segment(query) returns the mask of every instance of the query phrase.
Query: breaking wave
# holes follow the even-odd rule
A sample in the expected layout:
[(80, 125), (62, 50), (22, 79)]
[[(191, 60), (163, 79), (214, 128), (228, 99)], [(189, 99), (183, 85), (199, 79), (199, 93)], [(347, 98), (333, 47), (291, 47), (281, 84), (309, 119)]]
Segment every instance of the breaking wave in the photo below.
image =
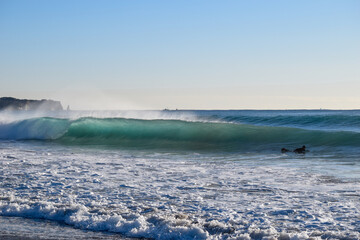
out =
[(192, 122), (180, 120), (151, 120), (116, 118), (94, 118), (88, 117), (75, 120), (45, 117), (40, 117), (0, 125), (0, 139), (17, 140), (50, 140), (66, 144), (82, 144), (99, 145), (145, 147), (197, 149), (246, 149), (259, 147), (263, 148), (267, 146), (282, 145), (286, 146), (293, 145), (306, 144), (312, 146), (327, 146), (331, 147), (342, 146), (360, 146), (360, 133), (349, 131), (332, 131), (303, 129), (291, 127), (264, 126), (224, 122)]

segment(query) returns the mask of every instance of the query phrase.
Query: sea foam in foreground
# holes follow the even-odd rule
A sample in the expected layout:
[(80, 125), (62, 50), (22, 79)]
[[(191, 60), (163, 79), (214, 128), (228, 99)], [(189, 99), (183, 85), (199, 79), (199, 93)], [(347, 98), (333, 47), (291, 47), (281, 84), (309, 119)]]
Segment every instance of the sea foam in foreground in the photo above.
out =
[[(0, 216), (28, 218), (64, 223), (76, 229), (91, 230), (82, 234), (92, 236), (92, 232), (113, 232), (115, 236), (160, 239), (360, 239), (360, 158), (360, 111), (173, 111), (85, 112), (66, 111), (54, 113), (0, 113)], [(310, 151), (304, 155), (291, 153), (284, 154), (279, 151), (283, 147), (292, 149), (306, 145)], [(53, 227), (49, 224), (49, 233), (43, 232), (41, 238), (50, 238), (50, 231)], [(19, 233), (26, 228), (25, 224), (18, 227)]]

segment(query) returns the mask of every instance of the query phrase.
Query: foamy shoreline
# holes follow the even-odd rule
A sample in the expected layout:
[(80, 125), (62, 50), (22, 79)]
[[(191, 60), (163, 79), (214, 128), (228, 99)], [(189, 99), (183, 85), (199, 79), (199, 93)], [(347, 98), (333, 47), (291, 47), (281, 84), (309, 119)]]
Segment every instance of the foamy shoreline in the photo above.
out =
[[(245, 240), (258, 239), (360, 239), (359, 225), (360, 167), (359, 155), (360, 137), (360, 111), (350, 111), (337, 115), (332, 112), (311, 113), (307, 111), (292, 113), (281, 111), (272, 112), (216, 111), (192, 111), (196, 118), (207, 119), (227, 119), (229, 123), (193, 122), (181, 120), (154, 120), (115, 118), (81, 118), (77, 120), (44, 117), (3, 124), (1, 134), (7, 129), (8, 136), (20, 136), (20, 138), (5, 138), (0, 141), (0, 216), (0, 231), (5, 238), (22, 239), (100, 239), (122, 239), (128, 237), (151, 239), (241, 239)], [(311, 150), (305, 154), (281, 153), (282, 146), (291, 149), (304, 145)], [(64, 121), (70, 125), (60, 139), (46, 138), (47, 134), (58, 131)], [(46, 136), (39, 139), (33, 136)]]
[(98, 240), (102, 239), (107, 240), (124, 240), (129, 239), (119, 234), (115, 234), (106, 232), (100, 232), (86, 231), (79, 229), (74, 228), (70, 226), (54, 221), (45, 220), (39, 219), (33, 219), (18, 217), (14, 217), (0, 216), (0, 240), (30, 240), (49, 239), (56, 240), (75, 239), (84, 240), (88, 239), (93, 240)]

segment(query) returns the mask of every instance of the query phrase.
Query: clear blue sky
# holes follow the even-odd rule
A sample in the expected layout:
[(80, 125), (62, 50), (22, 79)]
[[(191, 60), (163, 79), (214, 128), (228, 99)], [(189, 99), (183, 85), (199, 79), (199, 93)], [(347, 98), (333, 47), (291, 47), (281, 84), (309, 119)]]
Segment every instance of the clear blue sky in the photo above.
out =
[(0, 0), (0, 96), (13, 96), (21, 98), (54, 98), (77, 109), (125, 109), (129, 108), (144, 109), (180, 108), (225, 109), (233, 108), (277, 109), (300, 108), (360, 108), (360, 1), (356, 0), (246, 1), (180, 0), (176, 1), (88, 0), (41, 0)]

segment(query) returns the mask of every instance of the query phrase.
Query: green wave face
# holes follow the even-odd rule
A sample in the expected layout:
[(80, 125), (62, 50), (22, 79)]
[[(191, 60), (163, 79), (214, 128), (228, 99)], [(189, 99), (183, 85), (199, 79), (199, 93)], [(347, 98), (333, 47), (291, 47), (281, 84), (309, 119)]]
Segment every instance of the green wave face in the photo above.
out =
[(117, 119), (103, 119), (85, 118), (73, 122), (64, 136), (59, 140), (63, 142), (87, 144), (114, 145), (125, 146), (179, 148), (206, 148), (217, 145), (223, 147), (234, 142), (241, 141), (241, 137), (234, 130), (235, 124), (229, 124), (206, 123), (196, 122), (188, 122), (177, 120), (155, 120)]
[(59, 143), (74, 145), (85, 144), (91, 145), (125, 147), (146, 148), (202, 149), (209, 150), (228, 150), (232, 151), (243, 150), (254, 151), (282, 146), (319, 146), (332, 147), (345, 146), (360, 147), (360, 134), (356, 132), (344, 131), (330, 132), (332, 131), (308, 130), (285, 127), (260, 126), (230, 123), (198, 122), (190, 122), (178, 120), (147, 120), (116, 118), (83, 118), (72, 121), (67, 119), (45, 118), (35, 118), (0, 126), (0, 139), (7, 139), (24, 140), (28, 139), (47, 140), (53, 140)]
[(228, 149), (233, 150), (264, 148), (276, 145), (303, 145), (303, 144), (315, 146), (360, 146), (360, 134), (351, 132), (332, 132), (305, 130), (293, 128), (279, 127), (260, 126), (225, 123), (197, 122), (189, 122), (177, 120), (147, 120), (125, 119), (116, 118), (112, 119), (103, 119), (85, 118), (73, 122), (66, 133), (60, 140), (64, 142), (71, 143), (109, 145), (145, 147), (186, 148)]

